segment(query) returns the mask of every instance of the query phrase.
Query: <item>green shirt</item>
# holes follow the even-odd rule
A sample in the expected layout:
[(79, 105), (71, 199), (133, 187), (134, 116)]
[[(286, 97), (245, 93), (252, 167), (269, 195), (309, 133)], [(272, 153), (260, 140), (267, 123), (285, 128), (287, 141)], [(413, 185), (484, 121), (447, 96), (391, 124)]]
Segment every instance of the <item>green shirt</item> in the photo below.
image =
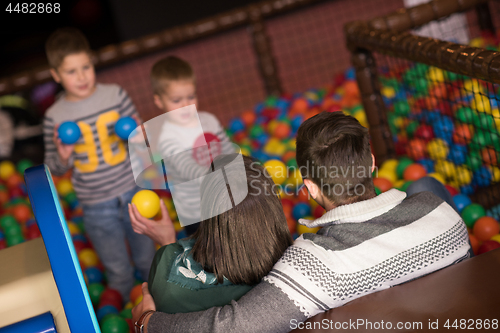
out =
[[(215, 306), (222, 306), (230, 304), (231, 300), (237, 300), (246, 293), (254, 287), (246, 285), (236, 285), (232, 284), (227, 281), (223, 284), (210, 284), (208, 285), (194, 279), (185, 277), (186, 284), (182, 285), (177, 281), (170, 279), (172, 269), (175, 265), (176, 258), (184, 253), (184, 247), (178, 243), (174, 243), (162, 247), (157, 251), (153, 260), (149, 277), (149, 290), (154, 299), (157, 311), (168, 313), (183, 313), (201, 311), (208, 309)], [(193, 283), (199, 285), (199, 288), (193, 287)], [(180, 280), (178, 274), (176, 280)]]

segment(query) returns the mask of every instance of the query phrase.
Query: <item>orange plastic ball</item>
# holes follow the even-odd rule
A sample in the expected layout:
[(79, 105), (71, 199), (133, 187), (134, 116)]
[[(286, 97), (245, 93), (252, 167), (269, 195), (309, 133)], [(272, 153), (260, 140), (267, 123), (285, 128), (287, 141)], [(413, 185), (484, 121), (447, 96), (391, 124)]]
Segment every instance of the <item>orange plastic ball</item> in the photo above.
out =
[(17, 204), (19, 205), (14, 206), (12, 210), (12, 213), (15, 219), (19, 222), (24, 224), (27, 221), (31, 218), (31, 210), (27, 205), (21, 204)]
[(483, 162), (488, 165), (496, 166), (497, 164), (498, 159), (497, 157), (498, 153), (497, 152), (494, 148), (489, 147), (485, 147), (481, 152)]
[(480, 243), (478, 239), (473, 234), (469, 234), (469, 237), (472, 249), (474, 254), (477, 254), (480, 246)]
[(467, 144), (471, 143), (472, 135), (469, 124), (460, 124), (455, 127), (455, 128), (452, 139), (454, 140), (452, 141), (458, 144)]
[(247, 110), (242, 113), (240, 117), (242, 121), (247, 127), (251, 125), (255, 122), (256, 118), (256, 115), (254, 111), (252, 110)]
[(136, 285), (132, 288), (132, 289), (129, 296), (130, 297), (130, 301), (135, 304), (135, 301), (140, 297), (138, 296), (142, 296), (142, 285), (140, 284)]
[(288, 137), (289, 137), (291, 130), (290, 126), (286, 123), (282, 122), (279, 122), (274, 129), (273, 135), (277, 138), (280, 139), (284, 139)]
[(493, 218), (488, 216), (484, 216), (476, 220), (473, 227), (473, 233), (479, 241), (484, 241), (488, 240), (492, 237), (499, 233), (500, 233), (500, 226), (498, 222)]
[(425, 168), (421, 165), (417, 163), (416, 163), (409, 165), (405, 170), (403, 176), (404, 179), (410, 181), (414, 181), (426, 176), (427, 173)]
[(292, 104), (291, 109), (295, 110), (300, 113), (304, 113), (308, 108), (308, 103), (306, 99), (302, 98), (297, 98)]
[(287, 224), (291, 234), (293, 235), (296, 231), (297, 223), (293, 218), (289, 217), (289, 219), (287, 216)]
[(410, 158), (416, 160), (420, 159), (425, 157), (426, 151), (426, 144), (424, 140), (420, 139), (414, 139), (410, 141), (409, 142), (407, 149), (407, 153)]
[(387, 179), (382, 177), (377, 177), (373, 179), (374, 186), (375, 186), (380, 189), (381, 192), (384, 192), (392, 188), (393, 186), (393, 185), (390, 180)]

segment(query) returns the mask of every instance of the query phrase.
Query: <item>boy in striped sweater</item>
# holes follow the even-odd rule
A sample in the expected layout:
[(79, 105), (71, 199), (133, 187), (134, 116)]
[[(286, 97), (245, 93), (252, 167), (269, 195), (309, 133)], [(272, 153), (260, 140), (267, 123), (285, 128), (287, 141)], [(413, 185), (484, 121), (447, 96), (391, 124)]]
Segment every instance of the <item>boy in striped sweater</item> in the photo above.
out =
[(430, 192), (420, 192), (410, 195), (395, 188), (376, 196), (371, 176), (375, 163), (370, 147), (368, 131), (356, 119), (341, 112), (324, 112), (307, 120), (300, 126), (297, 137), (297, 161), (306, 186), (310, 194), (327, 212), (315, 221), (302, 220), (298, 222), (312, 227), (323, 227), (316, 234), (304, 233), (288, 249), (261, 283), (237, 301), (223, 307), (217, 307), (201, 312), (174, 315), (147, 311), (156, 309), (145, 283), (143, 287), (144, 299), (133, 311), (134, 319), (145, 325), (147, 333), (175, 332), (287, 332), (297, 327), (297, 324), (321, 312), (340, 306), (357, 298), (398, 285), (441, 269), (470, 257), (467, 228), (460, 216), (448, 202), (451, 198), (442, 185), (433, 179), (426, 178), (415, 182), (416, 187), (430, 184), (433, 191), (442, 197)]
[[(72, 183), (79, 201), (82, 205), (85, 230), (108, 274), (109, 287), (118, 290), (126, 301), (135, 282), (134, 271), (128, 254), (127, 241), (130, 248), (133, 262), (141, 274), (143, 279), (147, 280), (155, 249), (153, 242), (147, 237), (134, 233), (131, 226), (127, 206), (133, 196), (138, 190), (132, 172), (126, 143), (117, 137), (114, 131), (114, 124), (122, 117), (131, 116), (139, 120), (138, 114), (128, 94), (117, 84), (96, 84), (94, 68), (91, 59), (91, 53), (87, 40), (78, 30), (71, 28), (56, 30), (47, 40), (46, 51), (54, 80), (62, 85), (64, 93), (47, 111), (43, 124), (45, 151), (45, 161), (54, 175), (62, 175), (72, 168)], [(58, 128), (61, 122), (72, 121), (77, 123), (81, 131), (81, 136), (75, 144), (63, 144), (58, 136)]]

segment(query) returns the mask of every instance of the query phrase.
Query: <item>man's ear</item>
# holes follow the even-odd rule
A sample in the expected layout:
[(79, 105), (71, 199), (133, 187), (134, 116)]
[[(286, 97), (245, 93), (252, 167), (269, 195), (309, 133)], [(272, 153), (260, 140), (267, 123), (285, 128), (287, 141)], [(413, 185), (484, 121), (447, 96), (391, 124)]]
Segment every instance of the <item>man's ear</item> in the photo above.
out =
[(61, 79), (56, 69), (52, 68), (50, 68), (50, 73), (55, 82), (60, 83), (61, 83)]
[(159, 95), (155, 94), (154, 95), (154, 103), (159, 109), (164, 110), (164, 107), (161, 99)]
[(313, 199), (317, 199), (317, 198), (319, 194), (319, 187), (311, 180), (306, 178), (306, 179), (303, 180), (304, 184), (308, 190), (310, 194)]
[(372, 171), (372, 174), (375, 169), (375, 158), (373, 154), (371, 154), (372, 160), (372, 166), (371, 173)]

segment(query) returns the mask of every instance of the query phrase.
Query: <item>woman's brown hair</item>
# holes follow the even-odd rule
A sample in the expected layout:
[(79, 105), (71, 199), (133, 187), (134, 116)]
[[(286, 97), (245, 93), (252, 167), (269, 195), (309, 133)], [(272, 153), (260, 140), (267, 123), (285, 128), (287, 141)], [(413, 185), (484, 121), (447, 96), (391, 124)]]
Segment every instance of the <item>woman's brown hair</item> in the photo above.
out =
[[(234, 284), (241, 284), (254, 285), (267, 275), (288, 247), (292, 244), (292, 240), (280, 200), (271, 177), (256, 160), (243, 156), (244, 173), (233, 172), (230, 167), (221, 168), (228, 165), (227, 160), (235, 160), (235, 156), (242, 156), (235, 154), (214, 161), (215, 171), (222, 170), (225, 176), (213, 181), (204, 181), (201, 188), (202, 215), (205, 207), (209, 206), (209, 210), (216, 210), (223, 206), (232, 205), (233, 208), (215, 216), (202, 221), (198, 229), (192, 237), (197, 238), (192, 250), (193, 259), (198, 262), (208, 271), (212, 272), (217, 276), (218, 282), (222, 284), (224, 276)], [(248, 195), (238, 204), (234, 205), (234, 201), (237, 196), (232, 180), (236, 180), (248, 187)]]

